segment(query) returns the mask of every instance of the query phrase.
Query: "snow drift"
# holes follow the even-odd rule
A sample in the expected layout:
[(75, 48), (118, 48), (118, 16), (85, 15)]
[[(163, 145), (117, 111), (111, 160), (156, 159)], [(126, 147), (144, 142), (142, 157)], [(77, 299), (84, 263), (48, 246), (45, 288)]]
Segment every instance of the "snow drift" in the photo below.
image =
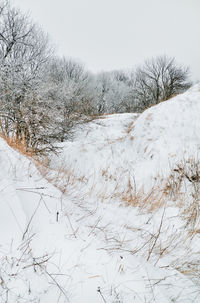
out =
[(185, 93), (177, 96), (168, 101), (159, 104), (148, 109), (139, 116), (132, 114), (126, 114), (106, 116), (89, 124), (88, 126), (78, 132), (73, 142), (66, 142), (60, 146), (64, 148), (58, 158), (52, 158), (52, 166), (57, 168), (61, 167), (74, 176), (73, 182), (79, 183), (79, 188), (89, 193), (94, 192), (95, 196), (103, 196), (103, 198), (116, 199), (119, 195), (121, 199), (123, 195), (130, 187), (136, 192), (144, 191), (145, 193), (151, 191), (153, 187), (160, 187), (163, 180), (166, 181), (172, 171), (180, 161), (186, 161), (191, 158), (198, 158), (198, 154), (200, 149), (200, 135), (199, 131), (200, 123), (199, 117), (200, 107), (200, 86), (196, 85)]
[[(104, 116), (76, 130), (74, 140), (63, 143), (59, 155), (51, 157), (51, 169), (44, 172), (43, 168), (36, 166), (34, 161), (21, 155), (9, 147), (1, 138), (0, 143), (0, 185), (1, 189), (0, 202), (0, 302), (32, 302), (53, 303), (57, 302), (84, 303), (92, 302), (123, 303), (157, 302), (198, 303), (200, 299), (199, 276), (199, 240), (198, 225), (191, 230), (184, 217), (183, 210), (188, 201), (183, 201), (182, 207), (169, 199), (160, 207), (151, 212), (141, 209), (138, 204), (133, 207), (136, 195), (141, 189), (146, 193), (156, 186), (160, 188), (171, 175), (182, 161), (188, 161), (192, 158), (198, 159), (198, 153), (200, 146), (200, 121), (198, 117), (200, 112), (200, 86), (196, 85), (185, 93), (151, 108), (140, 115), (130, 114), (112, 115)], [(185, 178), (190, 186), (192, 180)], [(133, 204), (128, 207), (126, 202)]]

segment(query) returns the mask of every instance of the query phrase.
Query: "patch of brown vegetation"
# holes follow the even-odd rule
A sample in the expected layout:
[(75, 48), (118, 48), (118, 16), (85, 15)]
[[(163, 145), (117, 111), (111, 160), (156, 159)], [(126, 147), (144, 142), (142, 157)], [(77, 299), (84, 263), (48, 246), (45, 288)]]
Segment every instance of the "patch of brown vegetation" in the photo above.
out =
[(0, 134), (0, 137), (4, 139), (8, 145), (19, 152), (25, 156), (30, 157), (35, 157), (36, 155), (34, 151), (27, 147), (27, 144), (24, 137), (22, 140), (17, 139), (13, 136), (8, 137), (3, 134)]
[(134, 125), (135, 121), (132, 121), (128, 126), (126, 130), (126, 133), (129, 134), (130, 134), (130, 132), (134, 130)]

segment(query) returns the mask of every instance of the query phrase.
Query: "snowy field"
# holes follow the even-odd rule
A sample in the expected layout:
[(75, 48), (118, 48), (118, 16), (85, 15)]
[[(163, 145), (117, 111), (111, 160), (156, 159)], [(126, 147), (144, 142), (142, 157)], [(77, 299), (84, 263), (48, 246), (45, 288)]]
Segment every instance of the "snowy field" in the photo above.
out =
[(89, 123), (77, 128), (73, 141), (65, 142), (59, 145), (60, 149), (58, 156), (52, 155), (50, 161), (50, 168), (45, 168), (15, 151), (1, 139), (0, 144), (0, 193), (0, 302), (83, 303), (193, 303), (200, 303), (200, 227), (199, 222), (200, 166), (199, 161), (200, 139), (200, 86), (196, 85), (185, 93), (160, 104), (152, 107), (140, 115), (128, 114), (105, 115)]

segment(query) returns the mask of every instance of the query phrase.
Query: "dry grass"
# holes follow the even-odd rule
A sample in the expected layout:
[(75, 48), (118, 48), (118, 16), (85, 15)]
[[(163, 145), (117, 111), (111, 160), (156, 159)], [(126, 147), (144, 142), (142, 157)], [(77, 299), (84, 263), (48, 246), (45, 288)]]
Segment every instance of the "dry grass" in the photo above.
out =
[(123, 136), (113, 139), (106, 138), (108, 139), (106, 139), (107, 145), (105, 145), (105, 146), (116, 143), (117, 142), (124, 142), (122, 141), (126, 138)]
[[(187, 223), (191, 228), (191, 232), (199, 233), (200, 227), (200, 208), (199, 204), (200, 190), (200, 163), (195, 159), (189, 159), (186, 161), (184, 160), (177, 165), (172, 171), (164, 185), (157, 186), (152, 187), (147, 193), (143, 188), (137, 189), (135, 181), (128, 174), (125, 188), (122, 192), (119, 175), (113, 176), (109, 172), (109, 168), (102, 169), (101, 175), (107, 182), (114, 181), (116, 185), (109, 197), (111, 198), (121, 200), (124, 204), (142, 209), (149, 212), (153, 212), (161, 208), (167, 200), (173, 200), (176, 206), (182, 209), (183, 218), (185, 218)], [(1, 134), (0, 136), (6, 141), (8, 145), (27, 157), (34, 159), (34, 162), (41, 174), (45, 179), (56, 187), (64, 194), (68, 188), (74, 188), (77, 184), (77, 182), (82, 184), (83, 186), (88, 183), (89, 179), (85, 176), (76, 177), (72, 167), (65, 168), (62, 164), (58, 170), (50, 169), (48, 165), (48, 158), (38, 159), (33, 151), (27, 150), (27, 146), (25, 140), (20, 141), (13, 137), (7, 137)], [(102, 201), (109, 198), (105, 190), (99, 196)], [(134, 122), (131, 122), (127, 129), (127, 133), (130, 133), (134, 126)], [(191, 194), (189, 202), (187, 193), (190, 189)], [(95, 191), (96, 186), (90, 189), (90, 194)], [(124, 138), (118, 138), (118, 140), (122, 140)], [(188, 183), (190, 188), (188, 189)]]
[(132, 121), (127, 128), (126, 131), (127, 134), (130, 134), (131, 130), (132, 132), (134, 128), (134, 122), (136, 121)]
[(27, 145), (25, 139), (19, 140), (14, 137), (15, 136), (8, 137), (1, 133), (0, 136), (0, 137), (4, 139), (8, 145), (22, 154), (28, 157), (35, 157), (36, 155), (34, 151), (28, 148), (27, 149)]
[(134, 207), (138, 207), (143, 210), (145, 210), (148, 212), (153, 212), (161, 208), (162, 208), (166, 201), (166, 199), (163, 193), (162, 194), (162, 190), (152, 188), (148, 193), (146, 193), (142, 190), (141, 190), (135, 194), (131, 191), (126, 191), (128, 192), (123, 193), (122, 197), (122, 201), (126, 203), (126, 204)]
[(186, 221), (186, 226), (190, 228), (190, 233), (194, 233), (197, 234), (200, 229), (200, 161), (196, 158), (190, 158), (186, 160), (184, 159), (178, 163), (171, 173), (169, 177), (163, 190), (167, 197), (173, 200), (175, 203), (181, 210), (182, 218)]
[(152, 187), (147, 193), (142, 187), (138, 190), (136, 186), (135, 180), (131, 181), (130, 175), (127, 181), (127, 183), (126, 189), (121, 195), (121, 199), (125, 204), (129, 206), (138, 207), (149, 212), (153, 212), (161, 208), (166, 202), (166, 197), (164, 193), (163, 192), (161, 186), (160, 188), (156, 186)]
[(74, 172), (72, 168), (65, 169), (63, 164), (61, 165), (59, 169), (51, 169), (49, 166), (49, 160), (47, 156), (44, 156), (39, 158), (34, 151), (27, 149), (27, 145), (25, 141), (26, 140), (18, 140), (17, 141), (15, 137), (6, 137), (5, 135), (1, 134), (0, 133), (0, 137), (3, 138), (10, 147), (16, 150), (23, 155), (30, 158), (32, 160), (33, 160), (35, 165), (43, 178), (45, 178), (48, 182), (52, 184), (57, 188), (63, 193), (65, 193), (69, 185), (72, 187), (78, 179), (79, 182), (84, 182), (84, 177), (81, 177), (77, 179), (75, 177)]
[[(43, 162), (37, 161), (35, 163), (40, 173), (48, 182), (52, 184), (57, 188), (64, 194), (66, 193), (67, 189), (69, 186), (72, 187), (74, 186), (77, 180), (74, 174), (74, 173), (73, 169), (67, 168), (69, 169), (65, 169), (61, 165), (59, 169), (54, 169), (50, 168)], [(82, 180), (80, 177), (80, 181)]]

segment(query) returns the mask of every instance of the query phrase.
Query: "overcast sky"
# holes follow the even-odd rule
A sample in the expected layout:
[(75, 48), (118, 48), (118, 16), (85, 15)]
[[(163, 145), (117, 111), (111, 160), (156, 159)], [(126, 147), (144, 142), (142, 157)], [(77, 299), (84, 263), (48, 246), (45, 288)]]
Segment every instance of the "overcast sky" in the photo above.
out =
[(178, 62), (189, 66), (194, 80), (200, 79), (200, 0), (12, 0), (13, 5), (20, 7), (23, 12), (29, 11), (34, 21), (40, 24), (45, 31), (49, 33), (51, 38), (56, 46), (57, 52), (61, 55), (78, 59), (85, 63), (87, 68), (95, 72), (103, 70), (107, 70), (129, 68), (141, 63), (146, 59), (155, 56), (164, 54), (175, 57)]

